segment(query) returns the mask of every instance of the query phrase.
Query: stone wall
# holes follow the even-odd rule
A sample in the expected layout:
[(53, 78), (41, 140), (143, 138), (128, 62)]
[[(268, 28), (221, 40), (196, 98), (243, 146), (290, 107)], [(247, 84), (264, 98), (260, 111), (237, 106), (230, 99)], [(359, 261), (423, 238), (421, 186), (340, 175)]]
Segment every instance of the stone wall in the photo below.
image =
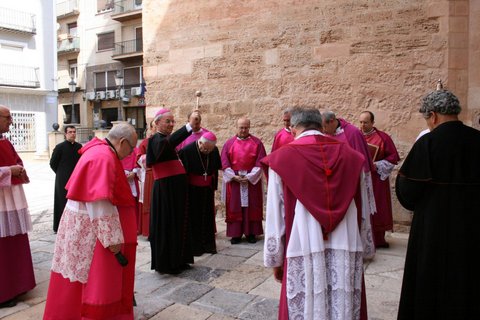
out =
[[(401, 158), (405, 157), (419, 132), (425, 128), (425, 123), (417, 113), (422, 96), (435, 88), (436, 81), (440, 79), (459, 96), (464, 108), (462, 119), (470, 125), (480, 109), (480, 94), (473, 95), (471, 87), (480, 87), (479, 70), (478, 45), (470, 41), (479, 39), (470, 30), (478, 31), (479, 1), (420, 0), (337, 0), (315, 1), (300, 0), (224, 1), (213, 0), (205, 1), (160, 1), (148, 0), (143, 2), (144, 62), (144, 75), (147, 85), (147, 118), (151, 118), (161, 104), (173, 108), (178, 121), (185, 119), (188, 112), (195, 108), (197, 90), (201, 90), (200, 109), (203, 113), (203, 125), (218, 134), (220, 148), (235, 131), (235, 121), (242, 116), (248, 116), (252, 121), (251, 133), (261, 138), (269, 152), (274, 134), (282, 125), (281, 111), (288, 107), (301, 105), (333, 110), (340, 116), (356, 124), (359, 113), (368, 109), (376, 115), (376, 127), (389, 133), (398, 147)], [(410, 215), (394, 201), (396, 223), (409, 224)]]

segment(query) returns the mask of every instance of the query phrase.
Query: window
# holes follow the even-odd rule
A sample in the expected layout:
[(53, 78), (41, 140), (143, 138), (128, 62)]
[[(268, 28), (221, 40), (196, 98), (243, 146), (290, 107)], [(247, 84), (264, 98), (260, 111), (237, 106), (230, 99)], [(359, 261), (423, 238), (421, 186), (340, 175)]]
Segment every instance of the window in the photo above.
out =
[(116, 71), (112, 71), (106, 71), (94, 73), (94, 87), (95, 91), (113, 90), (117, 89), (115, 81), (115, 75)]
[(68, 32), (69, 37), (76, 37), (77, 35), (77, 24), (78, 23), (75, 22), (67, 24)]
[[(71, 124), (72, 122), (72, 105), (70, 104), (66, 105), (63, 105), (64, 112), (64, 116), (63, 123), (66, 124)], [(74, 104), (75, 112), (76, 123), (80, 123), (79, 118), (80, 120), (80, 109), (79, 104)]]
[(114, 32), (107, 32), (109, 33), (105, 33), (99, 34), (97, 36), (97, 45), (98, 51), (110, 50), (114, 48)]
[(77, 71), (78, 73), (77, 64), (77, 60), (75, 59), (73, 60), (68, 60), (69, 69), (69, 73), (70, 77), (73, 77), (73, 79), (77, 79)]
[(135, 67), (127, 68), (124, 69), (124, 86), (125, 88), (129, 88), (139, 86), (143, 82), (142, 75), (142, 68), (140, 65), (139, 67)]

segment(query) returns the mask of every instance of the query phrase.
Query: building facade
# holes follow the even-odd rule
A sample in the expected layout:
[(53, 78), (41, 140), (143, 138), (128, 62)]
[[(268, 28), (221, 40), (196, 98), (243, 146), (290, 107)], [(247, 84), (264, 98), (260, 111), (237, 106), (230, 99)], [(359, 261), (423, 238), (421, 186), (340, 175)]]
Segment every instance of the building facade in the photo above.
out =
[(26, 0), (22, 1), (3, 1), (0, 6), (0, 103), (10, 107), (14, 122), (10, 131), (7, 135), (15, 147), (19, 152), (33, 152), (37, 158), (48, 157), (48, 144), (47, 134), (57, 117), (56, 70), (57, 62), (56, 58), (54, 5), (50, 1), (34, 0)]
[[(235, 121), (243, 115), (252, 119), (251, 133), (262, 139), (269, 150), (275, 131), (282, 126), (282, 110), (288, 107), (303, 105), (333, 110), (341, 117), (357, 125), (359, 114), (365, 109), (375, 113), (376, 126), (391, 135), (403, 159), (411, 147), (418, 133), (427, 127), (418, 113), (421, 97), (434, 89), (438, 79), (459, 97), (463, 106), (462, 119), (465, 123), (480, 128), (480, 1), (466, 0), (354, 0), (300, 1), (296, 0), (198, 1), (167, 1), (145, 0), (143, 4), (144, 75), (147, 86), (147, 119), (151, 118), (161, 105), (170, 106), (181, 120), (195, 107), (195, 91), (202, 91), (200, 110), (204, 112), (202, 123), (218, 135), (220, 147), (234, 132)], [(408, 223), (410, 215), (395, 203), (395, 221)]]
[[(101, 127), (110, 128), (115, 121), (127, 121), (136, 127), (140, 137), (145, 131), (145, 108), (143, 72), (142, 7), (142, 0), (122, 0), (118, 1), (96, 0), (57, 0), (58, 74), (59, 84), (58, 121), (61, 125), (74, 124), (77, 128), (79, 142), (86, 142), (94, 135), (93, 130)], [(70, 88), (69, 84), (75, 83), (75, 91)]]

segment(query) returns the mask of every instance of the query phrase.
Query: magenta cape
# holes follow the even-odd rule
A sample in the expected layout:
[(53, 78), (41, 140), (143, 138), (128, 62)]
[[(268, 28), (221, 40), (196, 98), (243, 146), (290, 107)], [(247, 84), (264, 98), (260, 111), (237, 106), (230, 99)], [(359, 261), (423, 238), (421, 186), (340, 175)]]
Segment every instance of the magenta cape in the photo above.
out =
[[(107, 200), (116, 206), (134, 206), (135, 204), (130, 188), (126, 180), (123, 168), (121, 163), (109, 146), (105, 140), (101, 140), (95, 137), (82, 148), (79, 152), (82, 156), (76, 166), (66, 186), (67, 191), (67, 198), (81, 202), (91, 202), (101, 200)], [(100, 156), (103, 161), (97, 161)], [(93, 152), (88, 152), (91, 148)]]
[(284, 181), (285, 194), (293, 194), (294, 203), (289, 203), (289, 197), (285, 198), (285, 208), (295, 209), (295, 198), (300, 201), (321, 225), (325, 235), (334, 230), (345, 214), (358, 189), (358, 183), (363, 164), (363, 156), (345, 144), (329, 137), (318, 135), (312, 135), (303, 137), (282, 147), (262, 160), (263, 164), (272, 168)]
[[(222, 162), (222, 169), (230, 168), (238, 174), (238, 170), (245, 170), (249, 173), (255, 167), (261, 167), (260, 161), (266, 154), (263, 144), (258, 138), (250, 135), (249, 138), (241, 140), (235, 136), (231, 138), (223, 145), (221, 158)], [(240, 183), (232, 181), (227, 184), (226, 193), (226, 222), (236, 222), (243, 221), (240, 194)], [(263, 190), (261, 180), (255, 185), (249, 184), (248, 189), (248, 195), (249, 201), (248, 205), (249, 221), (263, 221)]]
[(285, 128), (281, 128), (275, 135), (271, 151), (272, 152), (276, 150), (282, 146), (291, 142), (294, 141), (294, 137), (292, 133), (287, 131)]

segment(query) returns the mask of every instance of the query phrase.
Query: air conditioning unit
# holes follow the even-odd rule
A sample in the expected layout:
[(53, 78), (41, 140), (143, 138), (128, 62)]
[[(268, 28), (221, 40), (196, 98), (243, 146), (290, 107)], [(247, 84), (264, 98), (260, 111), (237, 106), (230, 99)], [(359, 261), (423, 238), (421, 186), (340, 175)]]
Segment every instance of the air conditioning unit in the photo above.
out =
[(134, 96), (140, 96), (142, 95), (142, 91), (141, 87), (132, 87), (131, 90), (131, 95)]
[(106, 99), (109, 100), (116, 99), (116, 90), (110, 90), (106, 91)]
[(86, 95), (86, 99), (90, 101), (95, 100), (96, 97), (95, 92), (87, 92)]
[(96, 92), (96, 100), (104, 100), (106, 96), (105, 91), (100, 91)]

